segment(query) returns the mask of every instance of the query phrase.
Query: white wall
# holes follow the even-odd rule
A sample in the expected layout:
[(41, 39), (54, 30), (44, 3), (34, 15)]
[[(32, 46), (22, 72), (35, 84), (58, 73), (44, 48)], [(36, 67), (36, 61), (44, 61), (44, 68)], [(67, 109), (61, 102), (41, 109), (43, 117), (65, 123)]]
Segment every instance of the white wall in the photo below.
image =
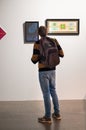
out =
[(39, 84), (38, 77), (38, 70), (37, 65), (33, 65), (31, 62), (31, 59), (33, 44), (24, 44), (23, 35), (23, 23), (26, 21), (39, 21), (40, 26), (45, 24), (45, 19), (50, 18), (57, 18), (55, 19), (64, 18), (79, 18), (80, 20), (80, 35), (78, 36), (56, 36), (62, 47), (64, 49), (65, 57), (61, 60), (61, 64), (57, 68), (57, 76), (56, 80), (57, 88), (57, 92), (60, 100), (61, 99), (86, 99), (86, 57), (85, 59), (86, 53), (86, 14), (85, 16), (86, 9), (85, 4), (85, 0), (78, 0), (64, 0), (31, 0), (0, 0), (0, 25), (6, 32), (7, 33), (5, 37), (0, 40), (0, 100), (4, 101), (5, 100), (38, 100), (42, 99), (42, 96)]

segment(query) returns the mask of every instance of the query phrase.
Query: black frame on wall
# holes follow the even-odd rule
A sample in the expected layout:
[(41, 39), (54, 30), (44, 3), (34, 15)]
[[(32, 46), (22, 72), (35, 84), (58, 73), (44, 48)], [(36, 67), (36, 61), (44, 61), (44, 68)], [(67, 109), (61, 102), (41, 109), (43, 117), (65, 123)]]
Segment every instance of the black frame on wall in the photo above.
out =
[(32, 43), (30, 42), (35, 42), (39, 40), (38, 30), (39, 24), (39, 22), (37, 21), (26, 21), (24, 27), (25, 27), (24, 32), (24, 42), (26, 43), (30, 43), (28, 42)]
[(46, 19), (45, 24), (47, 28), (48, 34), (49, 35), (79, 35), (79, 24), (80, 20), (78, 19)]

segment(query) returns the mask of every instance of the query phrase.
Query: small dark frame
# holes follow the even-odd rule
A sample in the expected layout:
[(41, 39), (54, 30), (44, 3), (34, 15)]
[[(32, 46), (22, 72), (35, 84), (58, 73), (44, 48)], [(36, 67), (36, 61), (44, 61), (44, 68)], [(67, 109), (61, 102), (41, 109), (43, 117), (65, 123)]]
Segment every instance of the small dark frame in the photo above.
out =
[(48, 35), (79, 35), (79, 24), (80, 20), (78, 19), (46, 19), (45, 24), (47, 28)]
[(24, 27), (24, 42), (27, 43), (31, 42), (29, 43), (34, 42), (35, 42), (39, 40), (38, 30), (39, 24), (39, 22), (37, 21), (26, 21)]

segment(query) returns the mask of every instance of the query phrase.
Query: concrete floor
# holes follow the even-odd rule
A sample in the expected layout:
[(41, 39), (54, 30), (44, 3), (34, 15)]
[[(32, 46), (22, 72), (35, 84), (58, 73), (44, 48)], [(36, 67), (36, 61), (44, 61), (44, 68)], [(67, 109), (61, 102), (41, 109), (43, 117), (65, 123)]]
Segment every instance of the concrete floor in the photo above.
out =
[[(62, 119), (61, 121), (57, 121), (53, 119), (52, 120), (52, 124), (44, 124), (38, 123), (37, 118), (43, 116), (44, 112), (44, 108), (43, 103), (42, 101), (10, 101), (5, 102), (1, 101), (0, 104), (0, 130), (86, 130), (86, 100), (70, 100), (66, 101), (64, 100), (62, 101), (63, 100), (59, 101), (60, 105)], [(52, 109), (53, 111), (53, 108)]]

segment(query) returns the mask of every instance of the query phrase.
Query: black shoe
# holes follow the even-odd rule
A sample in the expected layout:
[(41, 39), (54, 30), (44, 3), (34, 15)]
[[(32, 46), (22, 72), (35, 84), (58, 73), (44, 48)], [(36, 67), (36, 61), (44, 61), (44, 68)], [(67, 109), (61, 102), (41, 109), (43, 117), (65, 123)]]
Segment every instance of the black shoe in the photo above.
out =
[(61, 120), (61, 118), (60, 114), (56, 114), (54, 113), (53, 112), (52, 117), (58, 120)]
[(51, 124), (52, 123), (51, 118), (47, 117), (43, 116), (45, 117), (38, 118), (38, 122), (43, 123), (47, 123)]

